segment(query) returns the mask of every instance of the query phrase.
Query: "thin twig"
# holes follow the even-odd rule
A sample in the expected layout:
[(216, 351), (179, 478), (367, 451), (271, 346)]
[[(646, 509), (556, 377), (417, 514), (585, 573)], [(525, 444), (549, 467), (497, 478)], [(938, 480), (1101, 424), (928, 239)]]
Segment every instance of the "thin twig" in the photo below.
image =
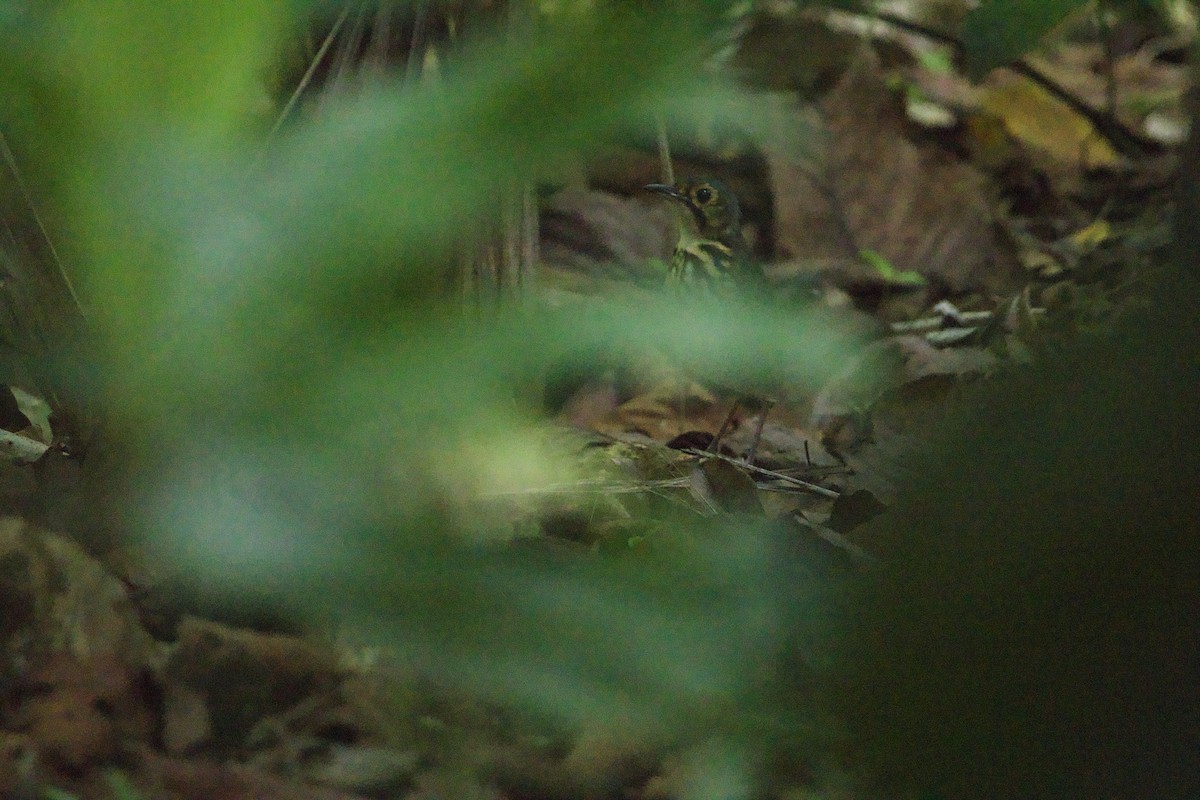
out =
[(301, 79), (289, 98), (268, 135), (268, 139), (273, 138), (286, 120), (291, 114), (299, 100), (310, 84), (318, 68), (348, 17), (350, 10), (349, 4), (347, 4), (318, 49)]
[(675, 184), (675, 179), (667, 129), (665, 119), (661, 114), (655, 114), (657, 148), (660, 162), (660, 174), (662, 182), (671, 185)]
[[(668, 185), (674, 185), (675, 177), (665, 117), (657, 112), (654, 116), (657, 148), (660, 162), (660, 181)], [(679, 393), (679, 411), (678, 420), (682, 428), (687, 414), (687, 405), (686, 386), (681, 386)]]
[(413, 86), (421, 76), (423, 59), (425, 55), (429, 11), (427, 2), (419, 2), (415, 4), (413, 27), (408, 56), (404, 73), (404, 82), (406, 86)]
[(743, 469), (788, 483), (823, 497), (834, 499), (840, 497), (840, 493), (800, 479), (782, 473), (748, 464), (734, 458), (717, 453), (688, 448), (681, 451), (702, 458), (713, 458), (725, 461)]
[[(1119, 151), (1128, 156), (1139, 157), (1162, 152), (1162, 145), (1128, 126), (1115, 114), (1092, 107), (1057, 82), (1034, 67), (1023, 57), (1003, 65), (1010, 70), (1031, 80), (1091, 123), (1098, 133)], [(891, 12), (865, 11), (864, 15), (889, 23), (899, 28), (951, 46), (960, 57), (966, 52), (964, 42), (952, 34), (923, 25)]]
[(522, 287), (527, 293), (533, 290), (532, 284), (537, 275), (535, 269), (540, 257), (539, 228), (540, 224), (536, 190), (532, 182), (524, 182), (521, 187), (521, 243)]
[(375, 19), (370, 42), (365, 57), (365, 63), (369, 66), (374, 66), (382, 73), (388, 66), (388, 54), (393, 40), (392, 31), (397, 10), (393, 4), (382, 2), (376, 10)]
[(47, 246), (53, 262), (81, 318), (86, 321), (87, 317), (72, 282), (65, 269), (61, 259), (23, 178), (13, 153), (4, 134), (0, 130), (0, 147), (5, 161), (30, 211), (40, 233)]
[(647, 492), (655, 492), (659, 490), (685, 488), (690, 484), (686, 477), (675, 478), (626, 484), (607, 482), (596, 479), (585, 479), (570, 483), (554, 484), (517, 490), (498, 491), (483, 493), (483, 497), (502, 497), (559, 494), (633, 494)]

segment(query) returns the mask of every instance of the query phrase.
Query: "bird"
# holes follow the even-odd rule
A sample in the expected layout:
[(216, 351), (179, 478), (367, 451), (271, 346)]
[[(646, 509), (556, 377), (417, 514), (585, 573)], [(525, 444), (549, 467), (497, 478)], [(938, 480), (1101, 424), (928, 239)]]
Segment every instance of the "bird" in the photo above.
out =
[[(759, 299), (766, 293), (767, 281), (761, 266), (752, 259), (742, 231), (740, 206), (736, 194), (720, 181), (710, 177), (688, 177), (673, 183), (654, 183), (644, 186), (645, 190), (665, 196), (677, 204), (679, 231), (666, 280), (667, 285), (681, 291)], [(715, 451), (740, 408), (762, 410), (745, 462), (753, 464), (767, 413), (773, 402), (754, 393), (741, 392), (708, 448)]]
[(667, 279), (668, 284), (726, 292), (757, 292), (765, 286), (766, 280), (760, 266), (752, 260), (742, 232), (740, 206), (736, 195), (724, 184), (714, 178), (690, 177), (671, 184), (655, 183), (646, 185), (644, 189), (664, 196), (675, 202), (679, 211), (679, 235), (673, 254)]

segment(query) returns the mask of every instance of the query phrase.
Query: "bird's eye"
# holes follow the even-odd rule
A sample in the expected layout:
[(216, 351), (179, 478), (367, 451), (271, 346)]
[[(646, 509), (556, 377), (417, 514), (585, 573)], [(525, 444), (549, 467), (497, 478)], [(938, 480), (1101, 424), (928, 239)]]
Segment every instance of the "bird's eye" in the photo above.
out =
[(701, 204), (707, 204), (713, 197), (713, 190), (707, 187), (702, 187), (696, 191), (695, 196), (696, 201)]

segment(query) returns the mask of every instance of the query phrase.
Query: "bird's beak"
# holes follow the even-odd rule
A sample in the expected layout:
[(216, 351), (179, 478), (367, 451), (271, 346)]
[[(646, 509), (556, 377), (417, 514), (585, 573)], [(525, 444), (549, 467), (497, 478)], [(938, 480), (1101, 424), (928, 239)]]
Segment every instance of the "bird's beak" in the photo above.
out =
[(644, 190), (664, 195), (675, 200), (682, 200), (683, 196), (674, 186), (667, 184), (650, 184), (643, 187)]

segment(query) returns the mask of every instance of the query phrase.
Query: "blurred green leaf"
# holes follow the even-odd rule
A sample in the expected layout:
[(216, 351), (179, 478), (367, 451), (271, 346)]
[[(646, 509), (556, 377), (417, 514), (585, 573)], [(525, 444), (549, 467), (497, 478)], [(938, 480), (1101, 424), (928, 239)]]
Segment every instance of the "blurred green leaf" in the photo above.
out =
[(1036, 47), (1044, 37), (1073, 13), (1090, 4), (1080, 0), (985, 0), (968, 13), (964, 22), (962, 36), (966, 52), (968, 70), (972, 77), (980, 78), (990, 70), (1016, 60)]
[(115, 769), (111, 769), (104, 772), (104, 777), (116, 800), (140, 800), (143, 796), (137, 789), (130, 778), (125, 772)]
[(924, 286), (927, 282), (922, 274), (909, 270), (898, 270), (887, 258), (877, 251), (866, 249), (859, 253), (860, 258), (870, 267), (875, 270), (879, 277), (887, 282), (902, 286), (911, 287)]
[(569, 471), (566, 460), (525, 440), (535, 415), (515, 397), (552, 360), (599, 340), (625, 351), (658, 348), (700, 373), (740, 381), (817, 382), (838, 364), (842, 345), (818, 316), (731, 303), (716, 307), (666, 297), (554, 310), (533, 303), (475, 319), (444, 286), (483, 223), (494, 221), (500, 187), (577, 158), (629, 123), (747, 102), (708, 82), (701, 64), (712, 31), (709, 10), (684, 3), (624, 4), (542, 22), (469, 44), (438, 81), (411, 88), (381, 82), (333, 97), (267, 142), (255, 98), (263, 72), (295, 22), (273, 3), (168, 5), (127, 1), (105, 11), (68, 2), (30, 26), (6, 82), (21, 109), (46, 108), (42, 116), (13, 122), (21, 150), (45, 179), (83, 281), (96, 342), (95, 357), (113, 444), (131, 455), (128, 496), (158, 551), (208, 585), (263, 593), (302, 613), (329, 614), (408, 655), (419, 668), (577, 720), (619, 705), (641, 720), (724, 709), (760, 675), (752, 666), (778, 646), (778, 592), (777, 559), (760, 533), (731, 525), (702, 540), (689, 522), (676, 522), (670, 558), (565, 560), (476, 541), (506, 535), (503, 525), (476, 519), (479, 488), (502, 479), (522, 489)]
[(251, 329), (257, 339), (268, 320), (276, 340), (301, 330), (326, 332), (348, 322), (359, 328), (387, 327), (399, 313), (390, 306), (397, 293), (424, 296), (430, 288), (411, 272), (442, 269), (453, 241), (495, 212), (492, 202), (500, 185), (587, 148), (622, 119), (647, 117), (681, 88), (697, 82), (694, 62), (674, 55), (696, 47), (685, 17), (660, 10), (605, 20), (587, 19), (522, 41), (487, 44), (464, 56), (465, 66), (439, 84), (409, 93), (392, 86), (362, 92), (293, 130), (264, 157), (235, 148), (198, 157), (176, 139), (121, 134), (127, 153), (108, 154), (96, 167), (108, 166), (93, 186), (77, 185), (77, 217), (92, 220), (91, 246), (98, 246), (89, 284), (100, 312), (112, 315), (103, 326), (115, 376), (142, 381), (121, 391), (126, 400), (170, 389), (173, 382), (159, 371), (197, 375), (195, 360), (226, 355), (228, 340), (191, 336), (196, 328)]
[(69, 792), (50, 786), (39, 789), (40, 795), (45, 800), (80, 800), (77, 796)]

